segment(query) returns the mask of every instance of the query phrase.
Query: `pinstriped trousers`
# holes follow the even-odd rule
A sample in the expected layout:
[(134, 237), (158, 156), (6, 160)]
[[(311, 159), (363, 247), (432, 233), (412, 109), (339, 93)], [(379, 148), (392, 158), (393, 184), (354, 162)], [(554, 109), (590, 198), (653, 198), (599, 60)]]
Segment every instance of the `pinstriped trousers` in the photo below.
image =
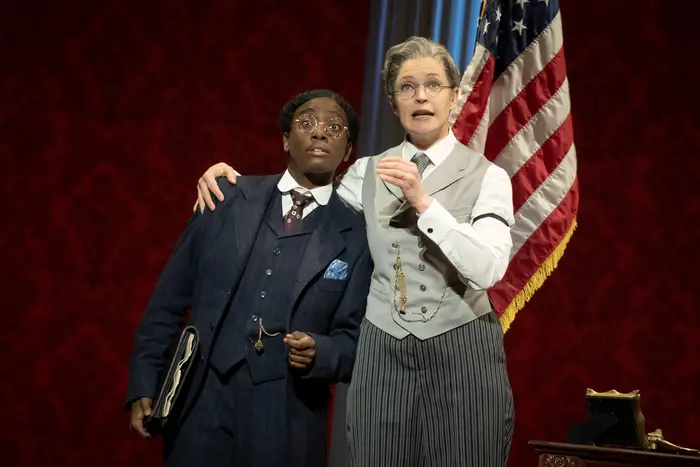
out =
[(495, 314), (491, 313), (444, 334), (422, 341), (411, 335), (399, 340), (389, 335), (365, 319), (362, 325), (355, 366), (347, 397), (347, 433), (352, 467), (504, 467), (507, 463), (513, 428), (513, 398), (506, 370), (502, 328)]

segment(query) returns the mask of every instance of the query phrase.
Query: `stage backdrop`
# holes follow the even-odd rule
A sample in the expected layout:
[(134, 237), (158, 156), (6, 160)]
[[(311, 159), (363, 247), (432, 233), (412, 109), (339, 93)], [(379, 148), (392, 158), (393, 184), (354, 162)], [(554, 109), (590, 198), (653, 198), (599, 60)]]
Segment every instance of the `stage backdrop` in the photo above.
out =
[[(123, 405), (127, 363), (135, 327), (158, 275), (190, 213), (197, 176), (210, 164), (225, 159), (247, 173), (279, 172), (286, 163), (274, 122), (279, 106), (302, 89), (323, 86), (338, 90), (360, 108), (369, 2), (212, 1), (14, 2), (3, 10), (0, 46), (0, 156), (4, 215), (0, 235), (5, 303), (0, 338), (1, 463), (10, 466), (116, 466), (159, 465), (160, 443), (140, 441), (129, 429)], [(516, 427), (511, 466), (534, 465), (528, 439), (564, 440), (567, 426), (585, 418), (584, 389), (642, 390), (648, 431), (660, 427), (671, 441), (700, 448), (698, 304), (693, 268), (700, 260), (696, 238), (700, 222), (698, 117), (689, 99), (696, 86), (687, 75), (692, 57), (683, 47), (692, 42), (696, 6), (686, 5), (669, 19), (658, 1), (640, 0), (631, 7), (625, 2), (561, 2), (581, 188), (579, 226), (558, 269), (516, 319), (506, 338), (510, 372), (516, 400)]]

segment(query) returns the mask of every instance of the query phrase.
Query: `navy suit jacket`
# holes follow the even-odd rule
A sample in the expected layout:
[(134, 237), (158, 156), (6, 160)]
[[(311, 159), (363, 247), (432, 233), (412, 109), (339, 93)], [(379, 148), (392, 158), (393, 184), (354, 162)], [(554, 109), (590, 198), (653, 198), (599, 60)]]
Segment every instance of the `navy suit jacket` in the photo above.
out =
[[(169, 348), (180, 333), (190, 308), (189, 324), (196, 326), (200, 335), (200, 360), (205, 366), (212, 347), (216, 345), (215, 333), (241, 278), (254, 244), (258, 230), (272, 196), (281, 196), (276, 187), (281, 175), (257, 177), (240, 176), (235, 186), (222, 179), (218, 180), (225, 197), (224, 201), (218, 202), (215, 210), (193, 215), (181, 236), (159, 279), (139, 325), (130, 364), (127, 404), (140, 397), (156, 397), (160, 375), (165, 366)], [(301, 375), (290, 370), (288, 378), (297, 407), (307, 406), (319, 421), (328, 401), (318, 400), (320, 396), (329, 394), (328, 383), (349, 381), (354, 363), (360, 325), (364, 316), (371, 275), (373, 269), (366, 238), (364, 219), (341, 201), (334, 190), (327, 206), (326, 221), (313, 232), (298, 268), (296, 276), (282, 279), (295, 281), (287, 332), (298, 331), (311, 333), (316, 341), (316, 358), (311, 370)], [(323, 272), (334, 259), (346, 261), (349, 270), (347, 280), (323, 279)], [(313, 401), (307, 398), (313, 392)]]
[[(207, 360), (216, 341), (216, 332), (242, 277), (271, 197), (281, 195), (276, 187), (281, 175), (262, 177), (239, 176), (236, 186), (223, 179), (218, 180), (226, 199), (217, 203), (216, 210), (193, 215), (178, 242), (160, 277), (139, 325), (130, 362), (127, 405), (140, 397), (156, 397), (160, 377), (165, 368), (170, 348), (178, 337), (190, 311), (189, 322), (197, 328), (200, 336), (200, 356), (192, 383), (184, 397), (183, 414), (190, 407), (206, 372)], [(300, 331), (310, 333), (316, 341), (316, 358), (311, 370), (303, 373), (290, 369), (287, 374), (287, 383), (275, 398), (284, 398), (297, 433), (304, 441), (295, 444), (290, 465), (323, 465), (325, 461), (325, 436), (330, 383), (350, 380), (373, 267), (367, 243), (364, 218), (343, 203), (334, 190), (324, 213), (325, 221), (312, 233), (295, 276), (279, 279), (294, 281), (292, 312), (288, 318), (287, 332)], [(348, 280), (324, 279), (324, 271), (335, 258), (348, 263)], [(290, 436), (279, 431), (275, 436)]]

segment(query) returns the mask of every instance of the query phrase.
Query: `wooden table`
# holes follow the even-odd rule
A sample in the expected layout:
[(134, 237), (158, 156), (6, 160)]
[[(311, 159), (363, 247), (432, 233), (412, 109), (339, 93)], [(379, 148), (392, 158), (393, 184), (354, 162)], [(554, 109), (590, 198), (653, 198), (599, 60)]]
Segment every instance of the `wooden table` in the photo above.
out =
[(644, 467), (700, 467), (700, 456), (665, 454), (628, 449), (623, 449), (538, 441), (530, 441), (529, 443), (534, 449), (538, 456), (538, 467)]

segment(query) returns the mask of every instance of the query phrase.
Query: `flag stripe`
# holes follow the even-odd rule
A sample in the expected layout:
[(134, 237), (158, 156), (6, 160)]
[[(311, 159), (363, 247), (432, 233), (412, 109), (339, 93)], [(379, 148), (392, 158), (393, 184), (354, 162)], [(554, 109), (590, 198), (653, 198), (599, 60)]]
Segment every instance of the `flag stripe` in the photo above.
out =
[(470, 140), (467, 142), (467, 146), (476, 151), (481, 153), (486, 143), (488, 132), (487, 123), (488, 125), (488, 99), (485, 107), (484, 116), (483, 116)]
[(568, 91), (568, 82), (566, 79), (557, 92), (509, 142), (499, 154), (494, 161), (497, 165), (505, 169), (508, 173), (512, 177), (561, 125), (568, 116), (570, 111), (570, 103)]
[(492, 80), (495, 62), (490, 53), (479, 44), (476, 49), (480, 49), (480, 59), (477, 58), (476, 66), (472, 69), (468, 68), (465, 74), (460, 87), (460, 95), (465, 96), (460, 105), (459, 99), (458, 106), (454, 113), (457, 117), (453, 127), (453, 132), (459, 141), (470, 141), (477, 129), (487, 107), (489, 95), (488, 88)]
[(562, 47), (559, 52), (542, 70), (494, 120), (489, 129), (489, 134), (484, 153), (489, 160), (494, 160), (507, 144), (547, 101), (559, 90), (566, 78), (566, 70), (564, 56)]
[(517, 212), (536, 190), (551, 174), (569, 151), (573, 143), (573, 123), (570, 113), (564, 122), (544, 144), (512, 177), (514, 211)]
[[(481, 76), (483, 70), (491, 56), (490, 52), (482, 45), (478, 43), (476, 43), (474, 54), (461, 80), (459, 87), (459, 93), (457, 109), (461, 109), (469, 97), (472, 96), (472, 91), (476, 83)], [(449, 124), (454, 125), (458, 112), (450, 113)]]
[(557, 13), (554, 19), (544, 31), (530, 45), (497, 79), (493, 84), (493, 88), (491, 92), (490, 116), (489, 126), (500, 114), (534, 77), (543, 69), (546, 64), (556, 56), (563, 44), (560, 13)]
[(522, 206), (515, 215), (515, 223), (511, 231), (513, 239), (513, 247), (511, 253), (511, 259), (515, 256), (526, 241), (529, 236), (536, 232), (544, 220), (553, 212), (558, 209), (557, 205), (561, 202), (576, 180), (576, 167), (577, 163), (575, 146), (572, 145), (567, 155), (552, 174), (535, 191)]

